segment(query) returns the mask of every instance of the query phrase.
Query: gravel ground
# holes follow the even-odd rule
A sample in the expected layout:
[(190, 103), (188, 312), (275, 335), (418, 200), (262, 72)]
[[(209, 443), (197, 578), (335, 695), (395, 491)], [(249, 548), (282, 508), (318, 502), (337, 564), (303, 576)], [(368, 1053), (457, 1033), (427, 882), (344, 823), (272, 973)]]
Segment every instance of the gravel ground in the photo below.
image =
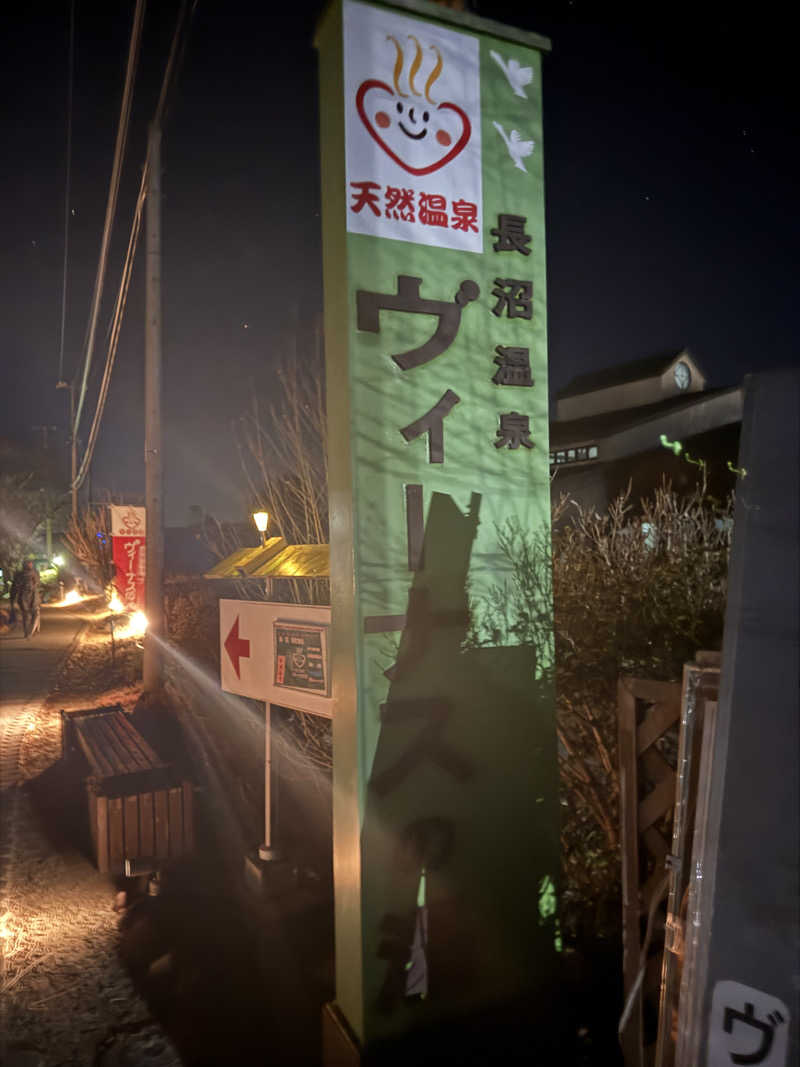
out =
[(2, 984), (3, 1062), (11, 1066), (24, 1048), (39, 1054), (28, 1062), (54, 1067), (58, 1064), (71, 1065), (113, 1063), (114, 1046), (137, 1050), (137, 1058), (118, 1061), (163, 1067), (180, 1062), (152, 1022), (142, 1001), (136, 994), (116, 954), (117, 920), (113, 910), (114, 886), (101, 876), (80, 852), (62, 847), (57, 850), (43, 829), (30, 792), (15, 789), (10, 797), (4, 796), (2, 822), (5, 875)]
[[(49, 701), (24, 707), (17, 715), (2, 722), (6, 753), (16, 762), (16, 773), (5, 773), (0, 798), (0, 1060), (5, 1067), (110, 1067), (114, 1065), (172, 1067), (181, 1061), (133, 987), (117, 955), (118, 934), (114, 884), (96, 871), (75, 828), (81, 826), (80, 793), (60, 763), (60, 723), (58, 708), (64, 705), (57, 693)], [(109, 640), (99, 635), (97, 616), (63, 668), (57, 684), (85, 706), (114, 702), (132, 687), (123, 675), (116, 690), (103, 687), (110, 680), (98, 666)]]
[[(0, 1066), (8, 1067), (214, 1067), (242, 1063), (270, 1063), (286, 1067), (313, 1067), (319, 1060), (321, 1004), (332, 997), (332, 904), (329, 887), (303, 881), (264, 897), (245, 888), (242, 844), (232, 831), (225, 793), (198, 771), (201, 789), (195, 814), (196, 852), (164, 867), (159, 897), (142, 896), (143, 885), (132, 887), (122, 907), (115, 894), (122, 887), (96, 871), (90, 852), (84, 786), (61, 758), (61, 711), (118, 704), (131, 711), (140, 697), (141, 651), (134, 639), (116, 645), (112, 663), (108, 616), (89, 604), (86, 630), (61, 670), (48, 697), (0, 720), (0, 889)], [(138, 703), (136, 725), (174, 761), (167, 735), (181, 730), (167, 708)]]

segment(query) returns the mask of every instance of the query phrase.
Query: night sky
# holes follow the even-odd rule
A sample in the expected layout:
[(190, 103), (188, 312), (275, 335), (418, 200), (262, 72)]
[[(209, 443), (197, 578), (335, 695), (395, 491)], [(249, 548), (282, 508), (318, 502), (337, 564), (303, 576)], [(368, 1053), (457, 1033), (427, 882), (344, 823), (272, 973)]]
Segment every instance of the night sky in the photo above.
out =
[[(738, 23), (729, 4), (618, 5), (562, 0), (546, 4), (478, 3), (476, 13), (550, 36), (554, 50), (544, 63), (544, 98), (551, 393), (578, 374), (688, 345), (714, 386), (738, 384), (746, 372), (799, 363), (796, 340), (798, 219), (796, 90), (782, 5), (760, 5), (757, 21)], [(267, 405), (276, 356), (308, 357), (322, 308), (317, 86), (313, 31), (322, 3), (299, 0), (285, 7), (199, 0), (163, 138), (163, 275), (167, 523), (183, 524), (193, 503), (222, 518), (243, 518), (246, 504), (230, 424), (249, 408), (254, 390)], [(69, 2), (1, 19), (3, 59), (7, 81), (3, 126), (0, 349), (3, 369), (1, 438), (29, 444), (33, 425), (57, 424), (66, 469), (66, 392), (58, 392), (66, 132)], [(116, 3), (102, 14), (77, 0), (65, 377), (78, 371), (97, 261), (134, 3)], [(109, 399), (92, 470), (92, 497), (106, 489), (131, 499), (143, 493), (144, 243), (142, 239)], [(132, 123), (84, 429), (88, 430), (146, 145), (147, 124), (154, 108), (179, 3), (164, 0), (147, 13)]]

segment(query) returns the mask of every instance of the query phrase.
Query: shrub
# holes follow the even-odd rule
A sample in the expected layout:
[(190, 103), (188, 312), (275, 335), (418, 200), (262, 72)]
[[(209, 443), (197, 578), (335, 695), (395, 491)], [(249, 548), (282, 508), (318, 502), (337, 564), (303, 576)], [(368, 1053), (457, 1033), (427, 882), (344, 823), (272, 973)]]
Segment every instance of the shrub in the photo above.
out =
[[(722, 506), (707, 496), (702, 485), (687, 496), (680, 496), (666, 483), (634, 508), (627, 490), (601, 515), (563, 496), (554, 506), (552, 544), (511, 522), (498, 531), (499, 544), (509, 569), (509, 582), (493, 591), (484, 612), (496, 639), (533, 644), (541, 662), (554, 662), (561, 793), (563, 887), (562, 902), (565, 928), (574, 935), (584, 923), (601, 935), (618, 922), (619, 870), (619, 784), (617, 762), (616, 687), (620, 673), (662, 680), (680, 680), (683, 665), (700, 649), (720, 649), (732, 524), (732, 499)], [(554, 620), (554, 658), (548, 655), (547, 596), (551, 572)]]

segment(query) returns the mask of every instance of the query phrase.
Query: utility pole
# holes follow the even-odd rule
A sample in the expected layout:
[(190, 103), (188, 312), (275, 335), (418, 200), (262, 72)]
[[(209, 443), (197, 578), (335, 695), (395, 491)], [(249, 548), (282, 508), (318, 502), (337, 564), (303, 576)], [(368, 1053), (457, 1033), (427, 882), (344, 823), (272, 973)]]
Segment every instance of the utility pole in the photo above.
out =
[(78, 509), (77, 505), (78, 491), (75, 484), (77, 472), (77, 448), (78, 444), (74, 422), (75, 413), (74, 396), (74, 383), (62, 379), (56, 384), (56, 389), (69, 389), (69, 419), (70, 471), (71, 515), (73, 523), (77, 522)]
[(69, 384), (70, 396), (70, 434), (71, 506), (71, 512), (73, 523), (77, 524), (78, 516), (78, 489), (76, 484), (77, 476), (77, 462), (78, 440), (75, 424), (74, 382)]
[(161, 204), (160, 125), (150, 127), (148, 151), (148, 181), (146, 221), (146, 296), (145, 373), (145, 472), (146, 538), (145, 612), (148, 620), (148, 628), (144, 643), (143, 688), (146, 693), (156, 693), (162, 687), (162, 656), (159, 643), (164, 631), (163, 590), (163, 483), (161, 405), (162, 356), (161, 351), (161, 243), (160, 212)]

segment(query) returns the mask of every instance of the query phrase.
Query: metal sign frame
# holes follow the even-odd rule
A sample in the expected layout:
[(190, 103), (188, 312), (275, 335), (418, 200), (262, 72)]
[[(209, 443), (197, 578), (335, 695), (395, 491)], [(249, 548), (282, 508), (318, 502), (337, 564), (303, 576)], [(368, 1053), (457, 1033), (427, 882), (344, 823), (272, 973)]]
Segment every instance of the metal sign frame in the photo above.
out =
[[(259, 850), (262, 859), (272, 858), (271, 737), (271, 709), (273, 704), (301, 712), (333, 719), (333, 699), (328, 695), (322, 695), (279, 685), (275, 681), (275, 627), (278, 623), (321, 629), (323, 633), (324, 672), (329, 693), (330, 679), (330, 655), (327, 634), (331, 621), (331, 607), (316, 605), (295, 605), (283, 603), (220, 599), (220, 682), (222, 690), (265, 702), (265, 793), (264, 797), (265, 825), (264, 841)], [(246, 661), (253, 661), (257, 668), (251, 680), (242, 681), (239, 666), (240, 657)], [(233, 682), (227, 662), (236, 667), (237, 680)], [(245, 630), (240, 630), (240, 620), (246, 616)], [(233, 636), (234, 642), (229, 650), (228, 644)]]

